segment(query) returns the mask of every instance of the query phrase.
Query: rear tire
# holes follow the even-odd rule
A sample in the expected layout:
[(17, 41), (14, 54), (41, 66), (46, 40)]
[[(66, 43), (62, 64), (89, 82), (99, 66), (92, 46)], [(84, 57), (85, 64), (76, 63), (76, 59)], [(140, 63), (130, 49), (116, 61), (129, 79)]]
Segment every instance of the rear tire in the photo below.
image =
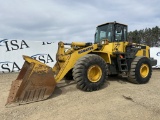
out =
[(77, 87), (81, 89), (81, 90), (88, 91), (94, 91), (100, 89), (103, 85), (107, 79), (108, 75), (108, 70), (106, 62), (105, 63), (104, 59), (97, 55), (93, 54), (88, 54), (78, 60), (73, 69), (73, 78), (77, 83)]
[(131, 64), (131, 70), (130, 68), (129, 79), (127, 79), (131, 82), (139, 84), (143, 84), (147, 83), (150, 79), (152, 74), (152, 69), (150, 61), (147, 57), (136, 57)]

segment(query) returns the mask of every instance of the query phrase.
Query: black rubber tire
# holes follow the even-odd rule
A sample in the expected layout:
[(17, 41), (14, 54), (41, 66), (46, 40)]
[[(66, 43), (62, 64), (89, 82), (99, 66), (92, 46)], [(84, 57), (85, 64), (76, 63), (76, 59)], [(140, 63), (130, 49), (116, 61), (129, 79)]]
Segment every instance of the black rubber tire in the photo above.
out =
[[(95, 91), (101, 88), (104, 84), (107, 79), (108, 75), (108, 68), (106, 62), (105, 63), (104, 59), (97, 55), (93, 54), (88, 54), (78, 60), (75, 65), (73, 69), (73, 74), (72, 72), (73, 78), (77, 83), (77, 87), (82, 90), (85, 91)], [(102, 75), (99, 81), (95, 82), (91, 82), (88, 78), (87, 76), (87, 72), (90, 66), (92, 66), (93, 65), (98, 65), (102, 71)]]
[[(132, 61), (131, 66), (131, 67), (128, 80), (133, 83), (139, 84), (143, 84), (147, 83), (150, 79), (152, 74), (152, 69), (150, 60), (146, 57), (137, 57)], [(140, 69), (142, 65), (142, 64), (146, 64), (149, 68), (149, 72), (147, 76), (144, 78), (142, 77), (140, 73)]]

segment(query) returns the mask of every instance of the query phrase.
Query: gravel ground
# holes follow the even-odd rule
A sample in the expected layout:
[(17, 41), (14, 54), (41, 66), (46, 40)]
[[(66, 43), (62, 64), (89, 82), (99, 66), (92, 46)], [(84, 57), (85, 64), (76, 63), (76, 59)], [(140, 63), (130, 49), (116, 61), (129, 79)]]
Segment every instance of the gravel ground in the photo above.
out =
[(17, 73), (4, 74), (0, 74), (0, 95), (1, 93), (0, 100), (0, 120), (59, 120), (160, 120), (160, 78), (159, 73), (160, 75), (160, 70), (154, 70), (152, 77), (149, 83), (142, 85), (138, 85), (130, 83), (120, 78), (109, 78), (109, 80), (106, 84), (101, 90), (93, 92), (84, 92), (76, 88), (76, 83), (73, 81), (66, 81), (64, 80), (59, 83), (50, 99), (34, 103), (23, 105), (7, 108), (5, 107), (5, 103), (7, 98), (12, 80), (16, 79)]

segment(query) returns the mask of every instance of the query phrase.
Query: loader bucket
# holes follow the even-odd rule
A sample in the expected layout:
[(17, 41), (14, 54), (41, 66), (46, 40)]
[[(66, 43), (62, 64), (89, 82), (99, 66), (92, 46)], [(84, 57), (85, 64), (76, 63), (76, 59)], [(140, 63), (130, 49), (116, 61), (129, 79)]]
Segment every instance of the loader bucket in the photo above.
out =
[(15, 105), (25, 104), (27, 103), (39, 101), (46, 99), (52, 94), (55, 88), (56, 84), (54, 77), (54, 72), (53, 74), (52, 68), (42, 63), (27, 56), (23, 56), (25, 60), (25, 62), (16, 80), (13, 81), (11, 87), (9, 95), (7, 101), (6, 106)]

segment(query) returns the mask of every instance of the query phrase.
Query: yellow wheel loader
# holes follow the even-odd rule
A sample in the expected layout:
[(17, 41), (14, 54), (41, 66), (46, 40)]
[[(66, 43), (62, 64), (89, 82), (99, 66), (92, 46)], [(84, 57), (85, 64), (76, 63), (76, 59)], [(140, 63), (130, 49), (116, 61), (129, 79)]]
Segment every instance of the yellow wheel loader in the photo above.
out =
[[(72, 77), (77, 83), (78, 88), (85, 91), (94, 91), (100, 89), (108, 78), (108, 75), (120, 75), (127, 78), (131, 82), (139, 84), (143, 84), (148, 82), (151, 76), (152, 72), (152, 66), (157, 65), (157, 60), (150, 58), (150, 47), (141, 44), (128, 42), (127, 39), (127, 25), (122, 24), (115, 22), (110, 22), (97, 26), (94, 43), (90, 43), (78, 42), (67, 43), (59, 42), (56, 57), (56, 63), (53, 68), (50, 67), (42, 63), (27, 56), (23, 56), (25, 62), (16, 80), (12, 82), (10, 91), (6, 105), (17, 104), (18, 105), (47, 99), (52, 94), (57, 83), (65, 77), (67, 78)], [(70, 46), (70, 48), (67, 47)]]

